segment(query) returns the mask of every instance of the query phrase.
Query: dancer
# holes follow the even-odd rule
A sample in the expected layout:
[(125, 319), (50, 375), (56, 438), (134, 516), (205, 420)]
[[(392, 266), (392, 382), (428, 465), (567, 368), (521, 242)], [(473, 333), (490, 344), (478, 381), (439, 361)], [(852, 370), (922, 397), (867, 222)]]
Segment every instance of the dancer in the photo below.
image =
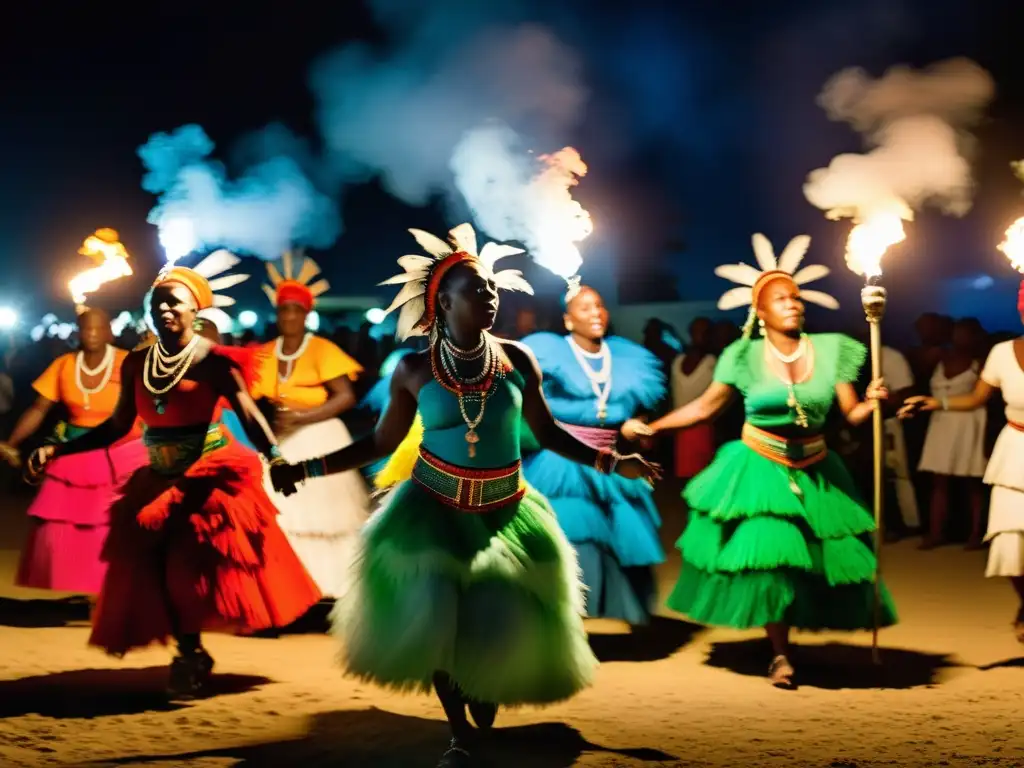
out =
[(333, 618), (348, 674), (399, 690), (435, 690), (448, 718), (453, 738), (440, 766), (466, 766), (471, 732), (465, 707), (481, 729), (492, 725), (499, 705), (545, 704), (567, 699), (591, 683), (596, 664), (581, 621), (582, 597), (574, 554), (545, 498), (523, 482), (520, 470), (520, 426), (524, 416), (543, 446), (580, 462), (631, 477), (655, 477), (658, 471), (637, 456), (621, 457), (610, 449), (591, 449), (558, 427), (544, 403), (537, 364), (523, 347), (490, 336), (498, 306), (498, 288), (532, 291), (515, 269), (493, 273), (495, 260), (521, 250), (488, 242), (477, 256), (475, 233), (467, 223), (450, 231), (451, 246), (426, 232), (411, 230), (431, 256), (403, 256), (399, 261), (405, 272), (385, 282), (403, 286), (390, 309), (401, 307), (398, 336), (430, 334), (430, 349), (404, 357), (393, 375), (391, 401), (375, 432), (344, 450), (297, 465), (273, 467), (272, 476), (279, 485), (349, 470), (392, 453), (409, 431), (419, 408), (425, 432), (412, 478), (397, 485), (362, 531), (350, 592), (337, 602)]
[[(30, 528), (15, 580), (19, 586), (76, 593), (93, 596), (99, 592), (107, 566), (99, 557), (110, 526), (109, 511), (119, 488), (134, 471), (148, 462), (138, 429), (131, 427), (121, 440), (101, 449), (66, 457), (49, 464), (33, 503), (29, 508)], [(67, 409), (68, 419), (59, 423), (47, 444), (63, 444), (94, 429), (113, 414), (121, 389), (121, 368), (127, 352), (114, 348), (109, 315), (99, 309), (86, 309), (78, 318), (80, 349), (57, 358), (32, 385), (39, 397), (17, 422), (7, 443), (0, 446), (5, 457), (15, 466), (22, 464), (17, 448), (37, 431), (55, 405), (61, 404)]]
[[(349, 445), (352, 437), (339, 416), (357, 403), (351, 383), (363, 368), (332, 342), (306, 331), (306, 321), (317, 297), (330, 287), (325, 279), (314, 281), (320, 270), (309, 257), (304, 257), (297, 273), (293, 272), (294, 260), (291, 253), (285, 253), (280, 271), (271, 263), (266, 264), (271, 284), (262, 286), (276, 309), (279, 338), (263, 346), (264, 361), (253, 396), (273, 404), (275, 433), (279, 436), (281, 454), (288, 462), (297, 463)], [(345, 563), (349, 562), (356, 534), (369, 515), (369, 496), (365, 481), (356, 470), (304, 489), (289, 499), (274, 491), (268, 473), (264, 483), (280, 513), (279, 523), (299, 557), (325, 597), (336, 597), (344, 592)]]
[[(684, 353), (679, 355), (673, 362), (670, 377), (673, 407), (678, 409), (700, 396), (711, 384), (717, 357), (711, 352), (713, 324), (707, 317), (698, 317), (691, 322), (689, 328), (690, 343)], [(713, 424), (705, 422), (676, 432), (675, 441), (675, 474), (678, 479), (688, 481), (710, 464), (715, 452), (715, 432)]]
[[(687, 485), (684, 495), (692, 514), (677, 545), (683, 556), (682, 572), (667, 605), (703, 623), (740, 629), (764, 627), (775, 653), (768, 672), (774, 686), (792, 688), (795, 674), (790, 660), (789, 629), (852, 630), (872, 627), (875, 562), (871, 540), (874, 520), (859, 498), (853, 480), (840, 458), (828, 452), (821, 432), (834, 400), (850, 424), (864, 423), (887, 393), (881, 381), (871, 382), (864, 403), (858, 399), (853, 386), (866, 355), (864, 346), (843, 335), (803, 333), (805, 300), (835, 309), (838, 305), (830, 295), (800, 287), (829, 273), (824, 266), (808, 266), (796, 272), (811, 238), (795, 237), (777, 260), (766, 237), (756, 233), (752, 241), (761, 271), (744, 264), (719, 267), (715, 273), (740, 284), (723, 295), (718, 306), (725, 310), (751, 305), (744, 337), (727, 348), (717, 364), (714, 382), (700, 398), (652, 423), (646, 431), (652, 434), (713, 419), (738, 391), (745, 400), (746, 418), (741, 440), (722, 446), (711, 465)], [(882, 587), (881, 625), (890, 626), (896, 619), (890, 596)], [(755, 319), (761, 330), (762, 340), (749, 339)]]
[[(246, 433), (242, 421), (230, 406), (228, 400), (222, 400), (220, 404), (221, 410), (221, 422), (228, 431), (233, 439), (239, 444), (253, 451), (258, 450)], [(224, 342), (222, 335), (215, 322), (208, 318), (200, 315), (195, 322), (195, 329), (198, 334), (210, 341), (215, 345), (220, 345)]]
[(143, 420), (150, 464), (133, 474), (111, 511), (111, 531), (103, 551), (108, 568), (93, 619), (89, 643), (117, 656), (173, 637), (179, 649), (170, 669), (169, 692), (184, 697), (199, 694), (210, 677), (214, 661), (202, 646), (200, 632), (211, 630), (250, 632), (290, 624), (313, 605), (321, 596), (275, 522), (277, 512), (263, 489), (261, 459), (231, 440), (219, 421), (218, 402), (225, 397), (243, 418), (251, 439), (272, 463), (281, 463), (271, 432), (245, 390), (257, 367), (256, 352), (213, 345), (193, 331), (197, 311), (214, 305), (214, 289), (235, 279), (231, 276), (210, 282), (205, 278), (237, 264), (236, 258), (220, 250), (193, 270), (176, 266), (158, 276), (149, 298), (149, 312), (157, 330), (158, 342), (127, 357), (121, 370), (125, 386), (112, 417), (86, 435), (59, 446), (44, 446), (29, 460), (30, 469), (38, 473), (51, 460), (108, 447), (128, 433), (137, 416)]
[[(986, 577), (1007, 577), (1021, 601), (1012, 624), (1017, 640), (1024, 644), (1024, 465), (1020, 462), (1024, 451), (1024, 337), (998, 343), (992, 348), (973, 390), (965, 394), (944, 395), (940, 397), (920, 396), (909, 398), (900, 412), (901, 418), (910, 418), (920, 412), (975, 412), (984, 407), (996, 389), (1000, 389), (1006, 405), (1005, 413), (1007, 421), (999, 435), (985, 471), (984, 482), (992, 486), (988, 526), (985, 538), (989, 545)], [(1018, 310), (1024, 323), (1024, 281), (1022, 281), (1018, 299)]]
[[(528, 445), (532, 450), (523, 460), (524, 476), (528, 482), (549, 500), (567, 537), (576, 550), (586, 588), (586, 615), (620, 619), (635, 627), (648, 624), (656, 593), (654, 566), (665, 560), (658, 533), (661, 522), (650, 485), (643, 480), (609, 475), (548, 450)], [(643, 410), (653, 410), (666, 394), (666, 384), (659, 360), (645, 348), (618, 336), (605, 337), (609, 315), (600, 295), (592, 287), (571, 287), (566, 296), (564, 322), (568, 335), (563, 337), (550, 333), (535, 333), (520, 340), (534, 353), (542, 372), (544, 397), (561, 427), (594, 449), (614, 449), (621, 434), (627, 438), (635, 437), (636, 415)]]

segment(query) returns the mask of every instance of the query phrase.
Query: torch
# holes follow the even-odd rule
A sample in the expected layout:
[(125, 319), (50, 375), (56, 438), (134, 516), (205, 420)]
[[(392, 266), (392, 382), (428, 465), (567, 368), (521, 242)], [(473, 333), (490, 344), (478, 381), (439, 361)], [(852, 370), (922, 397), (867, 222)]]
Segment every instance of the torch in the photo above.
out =
[[(848, 267), (856, 274), (864, 276), (865, 286), (861, 292), (862, 305), (870, 332), (871, 380), (883, 378), (882, 359), (881, 324), (887, 306), (887, 291), (881, 284), (881, 260), (889, 247), (905, 239), (902, 221), (898, 215), (888, 214), (874, 216), (854, 226), (847, 241), (846, 259)], [(876, 564), (874, 583), (872, 652), (873, 663), (880, 664), (878, 641), (881, 607), (881, 558), (884, 535), (884, 424), (881, 404), (876, 403), (873, 413), (873, 508), (875, 522), (875, 534), (874, 545)]]
[(118, 232), (110, 228), (101, 228), (85, 240), (77, 253), (89, 257), (96, 265), (79, 273), (69, 281), (68, 288), (79, 314), (86, 309), (85, 303), (87, 295), (98, 290), (107, 283), (120, 278), (131, 276), (133, 273), (128, 261), (129, 255), (124, 246), (119, 240)]

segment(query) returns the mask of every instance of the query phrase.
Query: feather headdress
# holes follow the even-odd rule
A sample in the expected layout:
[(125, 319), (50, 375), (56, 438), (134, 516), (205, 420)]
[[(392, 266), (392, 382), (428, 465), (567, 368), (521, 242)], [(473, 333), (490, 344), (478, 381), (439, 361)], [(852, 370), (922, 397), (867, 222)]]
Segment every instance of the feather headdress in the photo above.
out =
[(222, 308), (235, 305), (235, 298), (218, 293), (239, 284), (250, 278), (249, 274), (224, 274), (240, 263), (240, 259), (229, 251), (221, 249), (210, 254), (194, 267), (190, 268), (176, 265), (168, 265), (158, 275), (152, 286), (156, 287), (164, 283), (173, 282), (183, 284), (193, 295), (197, 301), (198, 315), (209, 319), (219, 327), (230, 326), (231, 318)]
[(803, 289), (804, 285), (826, 277), (831, 272), (825, 265), (809, 265), (799, 268), (811, 242), (810, 236), (804, 235), (794, 237), (777, 259), (773, 247), (765, 235), (756, 232), (752, 237), (752, 244), (758, 268), (744, 263), (723, 265), (716, 268), (715, 274), (739, 285), (725, 292), (718, 300), (718, 309), (729, 310), (749, 305), (750, 310), (743, 334), (748, 337), (752, 329), (759, 295), (764, 286), (776, 279), (787, 279), (799, 287), (802, 300), (830, 309), (838, 309), (839, 303), (834, 297), (821, 291)]
[[(320, 269), (314, 260), (300, 253), (294, 254), (287, 250), (282, 257), (280, 267), (269, 261), (266, 266), (270, 284), (263, 284), (262, 288), (272, 305), (276, 307), (283, 303), (296, 302), (303, 306), (307, 312), (312, 310), (317, 298), (328, 290), (330, 286), (326, 279), (313, 280), (320, 274)], [(297, 261), (300, 267), (296, 273), (295, 268)]]
[(450, 230), (448, 242), (419, 229), (408, 230), (428, 255), (404, 255), (397, 260), (404, 272), (384, 281), (379, 285), (402, 285), (400, 290), (386, 312), (399, 311), (396, 336), (402, 340), (412, 336), (430, 334), (435, 327), (437, 293), (444, 274), (455, 265), (467, 261), (477, 262), (499, 289), (519, 291), (532, 294), (533, 290), (520, 271), (512, 269), (495, 272), (493, 267), (497, 261), (507, 256), (523, 253), (523, 249), (488, 241), (478, 252), (476, 234), (471, 224), (465, 223)]

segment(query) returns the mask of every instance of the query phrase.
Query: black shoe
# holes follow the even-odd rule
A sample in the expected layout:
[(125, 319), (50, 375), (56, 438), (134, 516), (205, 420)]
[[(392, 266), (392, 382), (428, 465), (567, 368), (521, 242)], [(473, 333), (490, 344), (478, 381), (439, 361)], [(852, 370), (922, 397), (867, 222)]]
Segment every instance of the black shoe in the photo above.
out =
[(174, 659), (170, 667), (168, 686), (168, 691), (171, 696), (177, 699), (190, 699), (201, 695), (211, 677), (214, 664), (212, 657), (201, 647), (193, 651), (181, 654)]
[(467, 704), (470, 716), (478, 729), (483, 730), (490, 730), (495, 722), (498, 706), (494, 704), (470, 701)]

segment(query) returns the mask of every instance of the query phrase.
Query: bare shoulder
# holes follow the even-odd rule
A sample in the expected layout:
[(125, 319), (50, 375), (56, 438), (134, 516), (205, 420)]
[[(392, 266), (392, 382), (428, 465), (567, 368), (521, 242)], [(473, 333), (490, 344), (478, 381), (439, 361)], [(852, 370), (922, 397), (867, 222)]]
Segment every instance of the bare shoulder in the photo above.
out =
[(433, 378), (429, 349), (408, 354), (400, 359), (392, 375), (392, 386), (407, 390), (415, 395), (425, 383)]
[(498, 341), (500, 347), (514, 368), (527, 377), (535, 377), (539, 375), (539, 367), (534, 353), (525, 345), (520, 342), (502, 339)]

